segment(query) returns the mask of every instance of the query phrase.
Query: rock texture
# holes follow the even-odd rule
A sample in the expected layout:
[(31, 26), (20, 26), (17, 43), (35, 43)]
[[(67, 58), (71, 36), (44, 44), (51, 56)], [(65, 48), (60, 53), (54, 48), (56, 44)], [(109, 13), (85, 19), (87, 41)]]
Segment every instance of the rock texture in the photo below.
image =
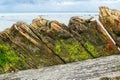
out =
[(119, 52), (117, 48), (111, 41), (106, 34), (97, 23), (97, 22), (91, 19), (85, 19), (78, 16), (75, 16), (71, 18), (69, 22), (69, 25), (67, 26), (64, 24), (60, 23), (57, 21), (51, 21), (38, 16), (38, 18), (33, 20), (33, 22), (29, 25), (26, 24), (22, 22), (18, 22), (11, 27), (10, 29), (6, 29), (5, 31), (1, 32), (0, 33), (0, 44), (4, 44), (10, 46), (12, 50), (16, 53), (18, 57), (22, 58), (25, 62), (25, 65), (22, 66), (25, 66), (19, 69), (18, 67), (15, 68), (19, 70), (21, 69), (36, 68), (38, 68), (48, 66), (50, 66), (60, 64), (65, 64), (71, 62), (88, 59), (92, 58), (96, 58), (101, 56), (105, 56), (115, 54), (119, 54)]
[[(107, 79), (107, 78), (105, 79), (105, 77), (110, 77), (119, 76), (120, 74), (120, 66), (119, 68), (120, 64), (120, 55), (113, 55), (111, 56), (98, 58), (96, 59), (91, 59), (84, 61), (79, 61), (74, 63), (70, 63), (68, 64), (55, 66), (47, 67), (39, 69), (30, 70), (22, 71), (14, 73), (8, 74), (0, 75), (0, 80), (118, 80), (120, 79)], [(102, 78), (103, 76), (104, 78), (104, 79)]]
[(100, 7), (100, 13), (99, 18), (101, 22), (102, 22), (105, 27), (109, 32), (116, 42), (117, 44), (116, 45), (120, 47), (120, 11), (114, 9), (110, 9), (107, 7)]

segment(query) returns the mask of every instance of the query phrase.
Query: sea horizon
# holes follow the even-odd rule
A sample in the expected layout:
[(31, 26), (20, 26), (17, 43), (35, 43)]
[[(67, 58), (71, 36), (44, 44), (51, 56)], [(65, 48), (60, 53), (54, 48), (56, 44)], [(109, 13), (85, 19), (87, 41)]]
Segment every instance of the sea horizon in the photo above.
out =
[(48, 14), (98, 14), (100, 12), (30, 12), (32, 13), (27, 12), (23, 12), (11, 13), (12, 12), (5, 13), (1, 13), (0, 11), (0, 16), (3, 15), (14, 15), (18, 14), (16, 15), (23, 14), (21, 15), (27, 14), (31, 15), (36, 14), (45, 14), (43, 15)]
[(40, 12), (42, 13), (38, 13), (32, 12), (34, 13), (0, 13), (0, 22), (1, 28), (0, 26), (0, 31), (4, 31), (6, 28), (10, 28), (11, 26), (17, 22), (21, 21), (27, 23), (28, 24), (32, 23), (32, 20), (40, 16), (41, 16), (46, 19), (51, 20), (56, 20), (61, 23), (63, 23), (67, 25), (68, 25), (69, 21), (70, 18), (74, 16), (82, 16), (83, 18), (98, 17), (98, 13), (88, 12), (83, 12), (85, 13), (81, 12), (73, 12), (75, 13), (71, 12), (66, 12), (68, 13), (64, 12), (60, 12), (62, 13), (56, 12), (52, 12), (46, 13)]

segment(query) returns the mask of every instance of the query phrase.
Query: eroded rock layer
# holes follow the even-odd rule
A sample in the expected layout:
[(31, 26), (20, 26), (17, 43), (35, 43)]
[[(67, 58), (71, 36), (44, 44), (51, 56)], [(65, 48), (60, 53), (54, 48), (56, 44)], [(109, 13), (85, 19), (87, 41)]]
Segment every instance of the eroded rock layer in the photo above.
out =
[(111, 35), (116, 42), (117, 44), (116, 45), (120, 47), (120, 11), (114, 9), (110, 9), (107, 7), (100, 7), (100, 13), (99, 18), (102, 23)]
[[(117, 48), (111, 41), (107, 36), (106, 34), (97, 23), (97, 22), (92, 20), (91, 18), (89, 19), (84, 19), (80, 17), (76, 16), (75, 16), (71, 18), (69, 22), (69, 25), (67, 26), (64, 24), (60, 23), (57, 21), (53, 21), (47, 20), (41, 17), (37, 17), (39, 18), (33, 20), (33, 22), (29, 25), (26, 24), (22, 22), (18, 22), (11, 27), (10, 29), (6, 29), (5, 31), (1, 32), (0, 33), (0, 43), (11, 47), (11, 48), (17, 55), (19, 57), (25, 61), (24, 66), (23, 64), (21, 68), (19, 68), (20, 66), (15, 67), (15, 69), (20, 69), (37, 68), (54, 65), (61, 64), (63, 64), (76, 61), (83, 60), (91, 58), (96, 58), (101, 56), (105, 56), (113, 54), (118, 54), (119, 52)], [(11, 67), (7, 69), (9, 70)]]

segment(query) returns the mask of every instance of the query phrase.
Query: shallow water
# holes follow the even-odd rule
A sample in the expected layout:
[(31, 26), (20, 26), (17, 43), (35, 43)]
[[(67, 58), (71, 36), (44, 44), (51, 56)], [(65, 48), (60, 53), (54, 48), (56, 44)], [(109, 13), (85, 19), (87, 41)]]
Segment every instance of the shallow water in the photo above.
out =
[(38, 18), (36, 17), (41, 16), (47, 19), (52, 20), (56, 20), (67, 25), (68, 25), (68, 24), (70, 17), (75, 16), (83, 16), (85, 18), (90, 18), (92, 16), (97, 18), (98, 17), (98, 13), (1, 13), (0, 16), (0, 31), (2, 31), (7, 28), (11, 27), (12, 25), (13, 24), (19, 21), (22, 21), (28, 23), (26, 24), (30, 24), (31, 23), (33, 19)]

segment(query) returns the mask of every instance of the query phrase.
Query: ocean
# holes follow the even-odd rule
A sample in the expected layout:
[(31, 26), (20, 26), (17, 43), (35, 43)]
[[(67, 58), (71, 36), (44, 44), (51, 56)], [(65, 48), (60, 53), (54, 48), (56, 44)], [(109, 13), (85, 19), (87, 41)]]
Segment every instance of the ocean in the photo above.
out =
[(69, 19), (73, 16), (81, 16), (85, 18), (88, 18), (93, 17), (98, 18), (98, 13), (83, 13), (77, 12), (79, 13), (0, 13), (0, 31), (2, 31), (6, 29), (6, 28), (10, 28), (13, 24), (19, 21), (22, 21), (28, 24), (30, 24), (31, 23), (33, 19), (37, 18), (38, 16), (42, 16), (44, 18), (51, 20), (56, 20), (67, 25), (68, 25), (69, 21)]

